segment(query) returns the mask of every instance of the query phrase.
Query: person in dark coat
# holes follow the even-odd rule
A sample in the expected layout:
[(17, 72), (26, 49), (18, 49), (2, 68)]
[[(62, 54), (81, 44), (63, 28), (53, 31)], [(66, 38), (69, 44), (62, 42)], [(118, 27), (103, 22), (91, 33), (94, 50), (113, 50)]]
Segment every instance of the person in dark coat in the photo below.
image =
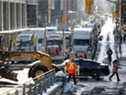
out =
[(111, 80), (111, 79), (115, 74), (117, 78), (117, 81), (121, 81), (120, 80), (118, 73), (119, 65), (119, 61), (118, 60), (114, 60), (113, 62), (112, 73), (109, 78), (110, 82)]
[(111, 65), (112, 57), (113, 52), (112, 51), (110, 47), (109, 47), (107, 51), (106, 52), (109, 64)]

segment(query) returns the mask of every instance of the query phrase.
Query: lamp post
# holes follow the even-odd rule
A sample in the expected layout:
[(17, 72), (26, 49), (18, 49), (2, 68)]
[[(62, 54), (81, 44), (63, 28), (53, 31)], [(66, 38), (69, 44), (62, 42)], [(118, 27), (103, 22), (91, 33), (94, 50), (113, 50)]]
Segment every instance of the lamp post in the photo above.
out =
[(45, 18), (45, 25), (44, 38), (44, 42), (45, 52), (47, 52), (48, 51), (47, 46), (47, 27), (48, 19), (46, 15)]

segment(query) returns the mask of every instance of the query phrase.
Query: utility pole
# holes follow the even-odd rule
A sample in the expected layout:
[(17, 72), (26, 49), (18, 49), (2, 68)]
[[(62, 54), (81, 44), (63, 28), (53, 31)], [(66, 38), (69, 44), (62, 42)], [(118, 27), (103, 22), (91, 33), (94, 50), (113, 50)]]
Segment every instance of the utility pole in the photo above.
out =
[(48, 19), (45, 15), (45, 24), (44, 37), (44, 42), (45, 52), (49, 53), (48, 52), (48, 48), (47, 43), (47, 26), (48, 20), (47, 22)]
[(48, 24), (51, 24), (51, 15), (52, 13), (51, 12), (52, 0), (48, 0)]

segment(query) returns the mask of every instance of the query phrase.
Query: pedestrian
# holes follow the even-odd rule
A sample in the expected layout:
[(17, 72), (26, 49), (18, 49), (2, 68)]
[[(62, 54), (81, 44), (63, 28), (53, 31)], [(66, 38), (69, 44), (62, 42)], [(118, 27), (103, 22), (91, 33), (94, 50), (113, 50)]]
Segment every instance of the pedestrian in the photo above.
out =
[(119, 38), (119, 52), (121, 56), (122, 54), (122, 46), (121, 48), (122, 42), (122, 35), (120, 33)]
[(110, 82), (111, 80), (111, 79), (115, 74), (117, 78), (117, 81), (121, 81), (120, 80), (118, 73), (119, 65), (119, 61), (118, 60), (114, 60), (113, 63), (112, 69), (112, 73), (109, 78)]
[(125, 43), (126, 39), (126, 34), (124, 34), (123, 36), (123, 40)]
[(76, 63), (75, 64), (75, 60), (73, 56), (70, 56), (69, 63), (68, 61), (65, 65), (66, 71), (69, 77), (68, 78), (68, 83), (72, 77), (75, 85), (76, 83), (76, 77), (78, 69), (78, 67)]
[(113, 52), (112, 51), (110, 47), (108, 47), (108, 50), (106, 52), (109, 64), (111, 65), (112, 57)]

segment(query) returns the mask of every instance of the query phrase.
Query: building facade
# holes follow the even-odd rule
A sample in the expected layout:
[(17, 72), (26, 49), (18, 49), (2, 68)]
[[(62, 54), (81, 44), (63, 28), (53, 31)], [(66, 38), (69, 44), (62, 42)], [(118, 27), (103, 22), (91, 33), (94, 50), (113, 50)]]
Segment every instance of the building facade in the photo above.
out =
[(14, 48), (16, 45), (16, 38), (18, 34), (18, 33), (22, 32), (26, 32), (28, 27), (36, 27), (37, 25), (37, 0), (0, 0), (0, 49), (5, 50), (10, 50), (14, 49)]
[(0, 0), (0, 31), (6, 31), (20, 29), (25, 28), (29, 26), (36, 26), (37, 22), (36, 21), (36, 15), (33, 13), (36, 13), (36, 10), (37, 2), (34, 2), (38, 0)]
[(69, 24), (73, 23), (73, 19), (75, 19), (76, 18), (77, 8), (78, 3), (76, 2), (79, 0), (63, 0), (63, 15), (67, 16), (68, 19), (67, 19), (66, 23)]
[(38, 26), (43, 27), (44, 25), (45, 27), (48, 21), (48, 0), (38, 0), (38, 16), (37, 14), (38, 18), (37, 16), (38, 20)]
[(61, 20), (62, 16), (66, 15), (68, 16), (72, 16), (76, 14), (72, 14), (68, 12), (71, 11), (77, 11), (77, 0), (38, 0), (39, 4), (38, 2), (38, 17), (39, 21), (38, 19), (39, 26), (52, 25), (59, 25), (61, 22), (62, 24)]

